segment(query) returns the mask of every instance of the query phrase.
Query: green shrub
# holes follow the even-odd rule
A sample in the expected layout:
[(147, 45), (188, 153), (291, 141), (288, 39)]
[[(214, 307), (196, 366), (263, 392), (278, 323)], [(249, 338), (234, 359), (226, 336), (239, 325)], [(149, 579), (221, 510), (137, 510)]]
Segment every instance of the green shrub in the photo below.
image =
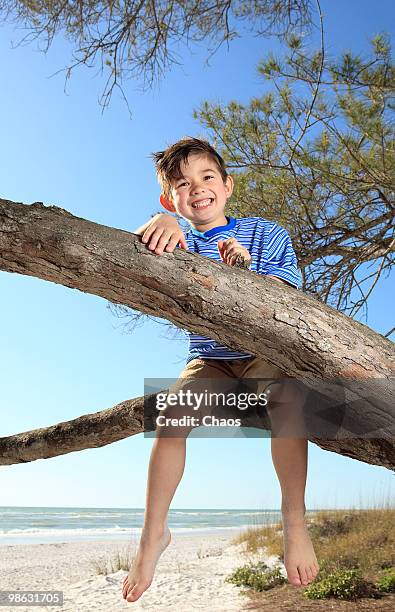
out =
[(384, 570), (382, 574), (376, 584), (377, 590), (384, 592), (395, 592), (395, 568), (389, 568)]
[(272, 569), (271, 571), (264, 562), (258, 562), (260, 563), (245, 565), (235, 570), (225, 581), (240, 586), (250, 587), (257, 591), (264, 591), (282, 584), (287, 581), (282, 575), (279, 568)]
[(320, 574), (321, 577), (317, 579), (303, 591), (303, 595), (310, 599), (321, 599), (331, 597), (342, 599), (355, 599), (366, 593), (367, 584), (363, 578), (360, 569), (355, 568), (351, 569), (340, 568), (336, 570), (327, 573), (321, 569)]

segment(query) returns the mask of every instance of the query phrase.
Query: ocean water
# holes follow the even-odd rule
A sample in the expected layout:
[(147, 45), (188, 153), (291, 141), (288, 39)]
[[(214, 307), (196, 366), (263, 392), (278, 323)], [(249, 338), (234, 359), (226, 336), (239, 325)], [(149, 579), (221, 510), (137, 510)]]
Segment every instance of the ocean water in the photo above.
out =
[[(140, 533), (143, 522), (144, 510), (140, 508), (85, 508), (57, 507), (4, 507), (0, 508), (0, 545), (13, 544), (68, 542), (79, 540), (110, 539), (128, 539)], [(206, 534), (241, 530), (249, 527), (278, 522), (281, 516), (280, 511), (271, 509), (263, 510), (241, 509), (234, 510), (218, 509), (172, 509), (169, 513), (169, 526), (174, 534)]]

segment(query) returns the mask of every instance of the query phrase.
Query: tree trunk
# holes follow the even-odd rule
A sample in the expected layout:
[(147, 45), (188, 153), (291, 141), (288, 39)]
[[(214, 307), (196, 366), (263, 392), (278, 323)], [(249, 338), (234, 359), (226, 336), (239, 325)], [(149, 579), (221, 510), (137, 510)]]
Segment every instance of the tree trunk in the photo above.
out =
[[(393, 343), (374, 331), (300, 291), (248, 271), (236, 269), (201, 256), (179, 250), (159, 257), (151, 253), (136, 235), (78, 218), (59, 208), (38, 203), (26, 205), (0, 199), (0, 269), (36, 277), (100, 296), (114, 303), (122, 304), (145, 313), (166, 318), (177, 326), (210, 337), (236, 349), (250, 352), (281, 368), (287, 376), (301, 378), (309, 388), (318, 388), (323, 396), (333, 399), (334, 390), (333, 381), (341, 380), (349, 395), (349, 437), (332, 440), (310, 438), (322, 447), (369, 463), (394, 467), (394, 426), (393, 385), (395, 369), (395, 353)], [(3, 463), (23, 462), (106, 444), (142, 431), (142, 397), (122, 403), (109, 411), (81, 417), (70, 422), (2, 439)], [(370, 434), (366, 435), (366, 419)], [(129, 423), (125, 433), (125, 420)]]

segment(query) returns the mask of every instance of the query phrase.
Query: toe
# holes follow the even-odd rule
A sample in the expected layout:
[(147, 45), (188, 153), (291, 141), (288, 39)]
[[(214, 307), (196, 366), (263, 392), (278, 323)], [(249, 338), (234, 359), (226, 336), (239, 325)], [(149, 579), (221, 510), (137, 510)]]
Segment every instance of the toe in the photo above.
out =
[(133, 583), (130, 583), (128, 579), (124, 584), (123, 587), (122, 591), (123, 595), (123, 597), (125, 600), (128, 593), (132, 588), (133, 587)]
[(136, 584), (130, 589), (126, 599), (127, 601), (132, 602), (137, 601), (141, 596), (149, 587), (151, 583), (152, 582), (148, 582), (144, 581), (146, 582), (140, 582)]
[(292, 577), (291, 584), (293, 584), (295, 586), (301, 586), (302, 584), (301, 580), (299, 575), (295, 576)]
[(314, 580), (318, 572), (314, 564), (310, 567), (312, 575), (312, 580)]
[(288, 580), (292, 585), (296, 586), (300, 586), (301, 584), (301, 582), (299, 574), (297, 569), (296, 567), (286, 573), (288, 573)]
[(309, 584), (313, 581), (314, 577), (313, 570), (311, 566), (307, 566), (306, 568), (306, 572), (308, 583)]
[(303, 586), (306, 586), (308, 583), (308, 578), (306, 570), (307, 569), (303, 566), (302, 566), (298, 568), (299, 570), (300, 579)]
[(128, 593), (126, 599), (129, 602), (133, 602), (138, 600), (141, 596), (144, 591), (144, 589), (139, 585), (135, 585)]

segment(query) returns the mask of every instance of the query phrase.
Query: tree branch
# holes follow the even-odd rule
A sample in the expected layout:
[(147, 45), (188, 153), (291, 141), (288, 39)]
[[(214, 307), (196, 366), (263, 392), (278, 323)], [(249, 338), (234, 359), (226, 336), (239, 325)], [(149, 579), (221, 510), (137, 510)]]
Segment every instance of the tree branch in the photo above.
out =
[[(174, 253), (159, 257), (150, 252), (137, 236), (124, 231), (100, 225), (74, 216), (62, 209), (37, 203), (29, 206), (0, 199), (0, 269), (36, 277), (100, 296), (115, 304), (122, 304), (145, 313), (165, 318), (179, 327), (205, 335), (237, 350), (245, 350), (281, 368), (286, 376), (299, 377), (310, 388), (339, 377), (358, 403), (354, 419), (363, 425), (367, 415), (372, 415), (378, 430), (384, 432), (376, 446), (370, 439), (336, 440), (330, 442), (330, 449), (362, 460), (385, 465), (392, 461), (394, 409), (392, 387), (395, 371), (395, 350), (392, 342), (363, 325), (293, 288), (245, 270), (235, 269), (202, 256), (177, 249)], [(100, 413), (79, 418), (71, 436), (65, 438), (63, 447), (58, 445), (59, 454), (93, 446), (99, 446), (123, 438), (124, 418), (133, 419), (125, 429), (129, 436), (141, 430), (141, 398), (124, 403), (105, 415), (113, 424), (106, 434)], [(26, 436), (5, 438), (6, 450), (22, 461), (47, 456), (46, 452), (57, 452), (54, 443), (49, 451), (46, 429)], [(378, 396), (368, 397), (354, 385), (355, 381), (386, 381)], [(54, 425), (49, 438), (55, 440), (58, 430)], [(26, 439), (33, 453), (22, 451)], [(329, 386), (322, 397), (330, 397), (333, 389)], [(90, 432), (88, 422), (99, 428)], [(63, 424), (63, 431), (68, 431), (69, 425)]]

